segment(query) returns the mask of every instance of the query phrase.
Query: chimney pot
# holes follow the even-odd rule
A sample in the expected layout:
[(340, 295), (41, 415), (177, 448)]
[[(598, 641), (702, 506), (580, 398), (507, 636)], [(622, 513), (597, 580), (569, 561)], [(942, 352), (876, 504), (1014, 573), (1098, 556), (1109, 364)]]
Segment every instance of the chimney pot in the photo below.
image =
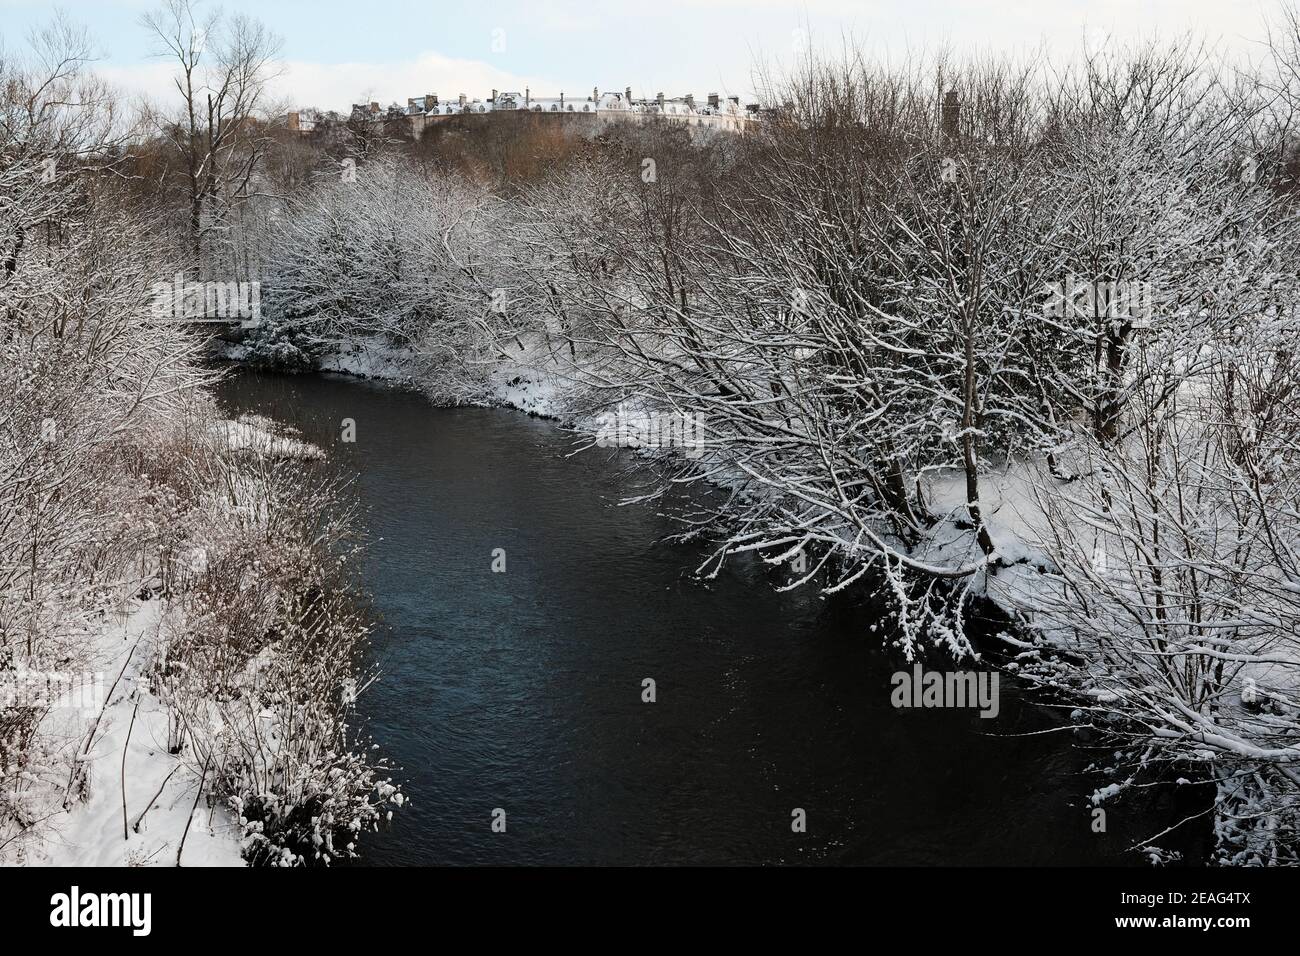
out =
[(958, 92), (953, 88), (944, 94), (941, 116), (941, 132), (945, 141), (955, 140), (958, 134), (958, 130), (960, 111)]

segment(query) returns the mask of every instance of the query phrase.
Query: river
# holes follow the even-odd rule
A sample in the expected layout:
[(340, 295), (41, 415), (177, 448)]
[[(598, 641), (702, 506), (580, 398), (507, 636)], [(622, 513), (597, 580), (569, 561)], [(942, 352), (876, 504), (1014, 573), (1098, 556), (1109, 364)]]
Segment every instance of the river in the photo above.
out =
[[(1199, 807), (1166, 787), (1108, 808), (1105, 833), (1095, 832), (1086, 794), (1107, 781), (1085, 768), (1100, 757), (1070, 732), (1044, 733), (1065, 723), (1065, 715), (1003, 677), (996, 720), (969, 709), (894, 709), (889, 677), (906, 665), (872, 629), (882, 610), (861, 596), (820, 597), (810, 590), (775, 594), (770, 571), (752, 561), (733, 562), (712, 582), (690, 576), (706, 548), (664, 542), (676, 526), (651, 505), (617, 505), (639, 485), (628, 455), (595, 449), (576, 454), (573, 437), (549, 422), (506, 409), (432, 408), (420, 395), (335, 376), (277, 376), (240, 372), (219, 386), (219, 397), (229, 414), (252, 411), (300, 428), (353, 468), (370, 542), (363, 574), (381, 621), (372, 649), (382, 677), (359, 704), (367, 731), (395, 763), (409, 802), (383, 831), (363, 839), (361, 864), (1138, 864), (1143, 860), (1127, 848)], [(1176, 841), (1191, 859), (1204, 855), (1209, 836), (1201, 828)], [(355, 422), (355, 444), (338, 444), (344, 418)], [(644, 678), (655, 680), (656, 702), (642, 702)], [(495, 548), (505, 551), (505, 573), (492, 571)], [(794, 810), (806, 814), (806, 832), (792, 832)], [(505, 833), (491, 828), (497, 808), (505, 811)]]

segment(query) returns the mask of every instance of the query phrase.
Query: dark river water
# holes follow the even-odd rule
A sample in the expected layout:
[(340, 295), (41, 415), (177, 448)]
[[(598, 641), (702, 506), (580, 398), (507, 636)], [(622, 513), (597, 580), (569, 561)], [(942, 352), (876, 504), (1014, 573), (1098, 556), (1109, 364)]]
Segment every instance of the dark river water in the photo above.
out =
[[(240, 373), (221, 385), (220, 398), (230, 413), (254, 411), (301, 428), (308, 437), (330, 445), (355, 475), (370, 540), (365, 577), (382, 622), (373, 645), (382, 679), (361, 699), (366, 728), (396, 765), (410, 802), (384, 831), (364, 837), (362, 862), (374, 864), (1107, 864), (1143, 862), (1127, 848), (1198, 808), (1164, 789), (1108, 808), (1105, 833), (1094, 833), (1085, 796), (1106, 780), (1084, 769), (1099, 758), (1071, 732), (1043, 733), (1065, 722), (1061, 710), (1030, 699), (1004, 676), (996, 720), (961, 709), (894, 709), (889, 677), (905, 665), (871, 629), (881, 610), (860, 598), (774, 593), (769, 570), (740, 561), (706, 584), (690, 577), (704, 549), (663, 542), (675, 526), (651, 506), (616, 504), (638, 487), (627, 457), (596, 449), (574, 455), (573, 437), (551, 423), (510, 410), (433, 408), (418, 395), (333, 376), (280, 377)], [(1205, 852), (1206, 835), (1197, 831), (1175, 842), (1193, 858)], [(336, 444), (343, 418), (355, 421), (355, 445)], [(657, 702), (642, 703), (642, 679), (656, 681)], [(794, 809), (806, 811), (807, 832), (791, 832)], [(505, 550), (506, 572), (493, 573), (493, 550)], [(496, 808), (505, 810), (506, 832), (491, 830)]]

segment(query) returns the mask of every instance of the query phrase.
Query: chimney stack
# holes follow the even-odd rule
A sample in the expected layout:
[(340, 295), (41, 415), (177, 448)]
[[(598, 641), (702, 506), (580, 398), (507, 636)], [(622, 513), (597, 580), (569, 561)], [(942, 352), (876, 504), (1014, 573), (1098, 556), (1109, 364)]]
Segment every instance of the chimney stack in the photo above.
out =
[(717, 111), (720, 103), (719, 94), (715, 92), (708, 94), (707, 100), (708, 106)]
[(695, 101), (693, 93), (685, 95), (685, 102), (688, 109), (693, 111), (695, 108)]
[(947, 91), (944, 95), (941, 117), (941, 130), (943, 139), (947, 143), (955, 142), (958, 132), (959, 115), (960, 111), (958, 93), (954, 89)]
[(467, 95), (463, 93), (458, 95), (458, 103), (459, 107), (464, 108), (467, 102)]
[(661, 91), (657, 93), (656, 99), (658, 106), (659, 110), (662, 112), (664, 108), (665, 100), (665, 94)]

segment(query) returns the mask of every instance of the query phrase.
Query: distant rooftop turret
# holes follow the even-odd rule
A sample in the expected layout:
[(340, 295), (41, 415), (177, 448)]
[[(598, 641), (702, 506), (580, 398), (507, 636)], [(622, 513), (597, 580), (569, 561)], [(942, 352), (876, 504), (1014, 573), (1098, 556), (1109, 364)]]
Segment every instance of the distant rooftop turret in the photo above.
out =
[(947, 91), (944, 95), (941, 116), (941, 129), (944, 139), (950, 141), (956, 139), (958, 132), (958, 126), (960, 110), (958, 92), (954, 89)]

